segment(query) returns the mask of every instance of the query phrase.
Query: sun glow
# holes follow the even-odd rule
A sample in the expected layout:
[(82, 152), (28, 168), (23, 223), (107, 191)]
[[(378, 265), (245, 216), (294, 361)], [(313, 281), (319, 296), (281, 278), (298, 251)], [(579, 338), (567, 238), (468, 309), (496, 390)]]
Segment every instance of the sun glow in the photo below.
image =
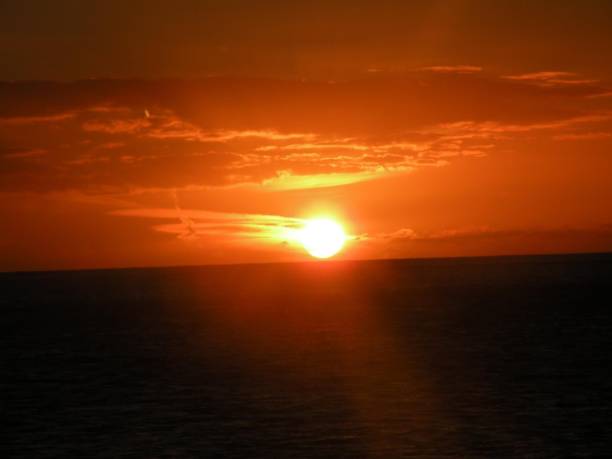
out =
[(326, 218), (320, 218), (307, 221), (304, 227), (299, 234), (299, 241), (310, 255), (317, 258), (328, 258), (338, 253), (342, 248), (346, 240), (346, 235), (341, 225), (334, 221)]

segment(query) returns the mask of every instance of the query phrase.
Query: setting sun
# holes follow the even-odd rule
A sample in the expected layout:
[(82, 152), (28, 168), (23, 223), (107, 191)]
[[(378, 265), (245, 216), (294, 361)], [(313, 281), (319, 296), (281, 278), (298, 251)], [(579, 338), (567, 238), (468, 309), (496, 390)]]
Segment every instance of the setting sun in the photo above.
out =
[(341, 225), (334, 221), (326, 218), (308, 220), (304, 227), (300, 232), (299, 239), (306, 251), (312, 256), (318, 258), (328, 258), (338, 253), (342, 248), (346, 240), (346, 235)]

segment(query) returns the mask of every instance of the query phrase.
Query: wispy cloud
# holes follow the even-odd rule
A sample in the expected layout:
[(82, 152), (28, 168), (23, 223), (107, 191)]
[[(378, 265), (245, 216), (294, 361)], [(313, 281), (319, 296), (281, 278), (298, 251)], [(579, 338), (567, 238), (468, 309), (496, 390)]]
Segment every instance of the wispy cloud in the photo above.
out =
[(502, 77), (511, 80), (520, 81), (539, 85), (544, 87), (561, 86), (592, 85), (598, 83), (598, 80), (581, 78), (578, 74), (572, 72), (556, 71), (543, 71), (541, 72), (537, 72), (515, 75), (509, 75)]
[(20, 126), (36, 124), (41, 124), (54, 123), (72, 119), (76, 116), (76, 112), (64, 112), (66, 113), (61, 113), (46, 115), (17, 116), (0, 117), (0, 125), (13, 126)]
[(612, 228), (608, 224), (603, 226), (585, 227), (578, 226), (561, 228), (551, 227), (516, 228), (498, 228), (487, 226), (453, 228), (424, 232), (418, 232), (410, 228), (401, 228), (395, 231), (387, 233), (365, 234), (358, 236), (358, 240), (384, 244), (431, 242), (431, 243), (468, 240), (473, 239), (484, 239), (501, 240), (505, 238), (530, 238), (559, 237), (575, 235), (586, 237), (590, 235), (607, 238), (612, 246)]
[(471, 135), (485, 138), (501, 134), (506, 134), (523, 133), (533, 131), (552, 130), (568, 128), (573, 126), (600, 123), (612, 120), (612, 111), (605, 111), (598, 113), (578, 116), (546, 122), (515, 124), (502, 123), (493, 121), (481, 122), (465, 121), (443, 124), (438, 127), (468, 137)]
[(218, 236), (226, 238), (248, 239), (274, 243), (293, 243), (296, 239), (296, 231), (304, 225), (304, 219), (275, 215), (218, 212), (190, 209), (181, 209), (175, 200), (175, 208), (136, 208), (111, 211), (110, 215), (160, 220), (174, 220), (178, 222), (153, 225), (153, 229), (160, 232), (174, 234), (179, 238), (192, 240), (207, 236)]
[(590, 98), (608, 98), (612, 97), (612, 91), (602, 91), (604, 92), (600, 92), (587, 96)]
[(101, 121), (93, 120), (84, 122), (82, 126), (83, 130), (87, 132), (100, 132), (112, 134), (124, 134), (128, 133), (131, 134), (139, 132), (150, 126), (150, 122), (144, 118), (142, 119), (118, 119)]
[[(513, 143), (531, 136), (557, 140), (606, 139), (612, 120), (612, 107), (608, 107), (606, 97), (596, 101), (584, 97), (592, 92), (551, 91), (549, 85), (579, 86), (587, 80), (572, 72), (536, 72), (502, 77), (482, 72), (477, 65), (440, 65), (398, 76), (376, 75), (358, 81), (330, 83), (246, 80), (237, 94), (234, 84), (223, 79), (197, 80), (185, 89), (179, 82), (147, 83), (113, 81), (98, 96), (96, 86), (49, 85), (52, 114), (39, 114), (36, 101), (27, 99), (29, 91), (18, 91), (25, 100), (14, 98), (15, 107), (3, 107), (0, 122), (0, 141), (13, 152), (46, 151), (34, 161), (12, 161), (11, 167), (0, 168), (0, 175), (13, 177), (0, 183), (32, 189), (98, 188), (127, 190), (251, 186), (274, 190), (339, 186), (427, 168), (447, 165), (459, 158), (493, 155), (496, 149), (512, 150)], [(36, 180), (22, 181), (23, 174), (34, 174)], [(50, 171), (61, 166), (62, 176)], [(5, 154), (0, 160), (12, 159)]]
[(421, 70), (442, 73), (472, 74), (482, 72), (483, 68), (479, 66), (469, 65), (454, 65), (450, 66), (446, 65), (439, 65), (441, 66), (436, 66), (422, 67)]
[(552, 137), (556, 140), (596, 140), (607, 139), (612, 138), (612, 132), (581, 132), (577, 133), (562, 134)]
[(36, 158), (44, 155), (48, 152), (42, 149), (33, 149), (25, 150), (13, 149), (15, 150), (10, 150), (6, 152), (0, 152), (0, 157), (8, 159), (21, 159)]

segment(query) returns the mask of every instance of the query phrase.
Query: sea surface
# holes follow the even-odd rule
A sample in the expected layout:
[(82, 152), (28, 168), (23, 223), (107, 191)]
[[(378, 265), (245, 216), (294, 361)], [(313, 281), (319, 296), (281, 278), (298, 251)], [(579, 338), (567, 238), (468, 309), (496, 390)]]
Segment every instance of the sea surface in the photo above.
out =
[(401, 458), (501, 458), (612, 457), (612, 371), (612, 255), (585, 255), (311, 263), (0, 274), (2, 405), (3, 426), (0, 453), (2, 458), (69, 457)]

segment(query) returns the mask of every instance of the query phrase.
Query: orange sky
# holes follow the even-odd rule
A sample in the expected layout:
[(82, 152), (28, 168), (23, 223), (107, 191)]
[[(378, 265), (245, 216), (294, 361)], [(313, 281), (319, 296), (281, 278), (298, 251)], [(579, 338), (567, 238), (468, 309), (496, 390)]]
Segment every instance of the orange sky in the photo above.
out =
[(280, 6), (265, 2), (134, 2), (126, 6), (121, 2), (23, 2), (0, 5), (0, 254), (0, 270), (45, 269), (307, 260), (304, 250), (283, 239), (284, 229), (298, 227), (306, 218), (323, 214), (338, 217), (352, 237), (340, 258), (423, 257), (612, 251), (612, 72), (612, 6), (607, 2), (513, 2), (445, 1), (398, 6), (391, 2), (312, 2)]

